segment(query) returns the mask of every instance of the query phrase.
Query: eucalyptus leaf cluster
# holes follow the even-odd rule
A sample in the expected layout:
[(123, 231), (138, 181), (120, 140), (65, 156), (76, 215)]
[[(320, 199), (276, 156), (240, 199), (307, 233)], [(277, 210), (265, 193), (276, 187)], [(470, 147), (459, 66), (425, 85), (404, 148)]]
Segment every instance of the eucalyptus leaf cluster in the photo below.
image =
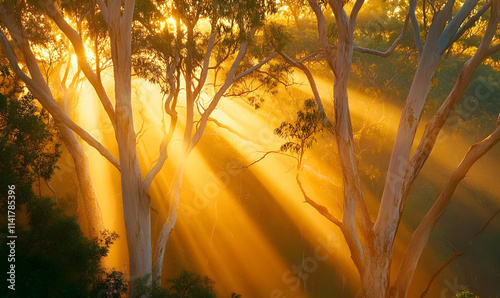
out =
[(296, 120), (292, 122), (284, 121), (279, 127), (274, 130), (275, 134), (288, 140), (287, 142), (280, 146), (280, 150), (284, 152), (290, 152), (302, 156), (306, 149), (312, 148), (313, 145), (316, 141), (315, 136), (322, 131), (323, 127), (322, 116), (314, 100), (309, 99), (304, 102), (304, 108), (298, 111)]

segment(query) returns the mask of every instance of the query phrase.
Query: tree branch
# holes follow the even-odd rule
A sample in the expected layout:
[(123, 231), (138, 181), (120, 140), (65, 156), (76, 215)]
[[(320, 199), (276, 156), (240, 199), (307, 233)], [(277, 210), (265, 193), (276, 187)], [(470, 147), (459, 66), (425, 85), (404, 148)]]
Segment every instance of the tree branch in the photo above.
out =
[(270, 154), (279, 154), (294, 158), (298, 161), (298, 158), (292, 155), (286, 154), (279, 150), (277, 151), (269, 151), (265, 153), (262, 157), (255, 161), (245, 166), (237, 168), (232, 168), (235, 169), (242, 169), (249, 168), (249, 167), (254, 165), (261, 161)]
[(309, 198), (306, 193), (299, 178), (300, 169), (298, 169), (296, 176), (296, 180), (298, 185), (305, 200), (305, 202), (312, 206), (315, 209), (328, 220), (342, 229), (342, 222), (329, 212), (329, 210), (324, 206), (315, 202), (315, 201)]
[(97, 0), (97, 4), (98, 4), (104, 19), (107, 24), (109, 23), (108, 8), (106, 4), (103, 0)]
[(334, 73), (336, 75), (336, 62), (333, 54), (329, 47), (328, 38), (326, 28), (326, 21), (320, 6), (319, 5), (316, 0), (307, 0), (310, 6), (315, 14), (317, 19), (318, 31), (320, 41), (324, 54), (329, 65)]
[(333, 129), (333, 125), (330, 120), (327, 116), (318, 90), (317, 85), (312, 74), (308, 68), (302, 63), (291, 58), (283, 52), (278, 52), (282, 58), (288, 63), (293, 66), (301, 70), (306, 76), (313, 93), (315, 101), (318, 107), (318, 109), (321, 114), (323, 118), (323, 122), (331, 133), (335, 136), (335, 130)]
[(494, 146), (500, 141), (500, 127), (497, 127), (494, 132), (480, 142), (472, 145), (467, 153), (447, 182), (438, 198), (424, 217), (412, 236), (402, 260), (392, 291), (399, 293), (406, 293), (411, 281), (420, 257), (423, 250), (433, 229), (451, 200), (451, 198), (459, 183), (465, 176), (471, 167)]
[(116, 131), (116, 117), (114, 108), (101, 82), (93, 71), (86, 58), (85, 50), (83, 42), (79, 34), (69, 25), (51, 0), (44, 0), (45, 11), (50, 18), (54, 20), (54, 21), (61, 30), (70, 40), (74, 48), (77, 58), (78, 64), (87, 78), (94, 88), (113, 126)]
[(386, 58), (390, 56), (393, 52), (399, 43), (403, 38), (407, 30), (410, 16), (411, 15), (407, 14), (404, 24), (403, 29), (401, 33), (396, 39), (390, 47), (384, 52), (379, 51), (377, 50), (365, 48), (357, 46), (353, 46), (353, 50), (357, 52), (374, 55)]
[(249, 74), (253, 71), (261, 67), (278, 54), (275, 52), (271, 53), (271, 55), (257, 64), (236, 76), (234, 76), (236, 71), (240, 65), (246, 53), (250, 39), (253, 37), (256, 31), (256, 28), (253, 28), (250, 33), (248, 38), (241, 43), (238, 53), (229, 71), (226, 76), (225, 82), (220, 88), (214, 96), (211, 102), (203, 114), (200, 120), (200, 125), (196, 130), (189, 147), (188, 151), (192, 150), (202, 137), (208, 119), (213, 111), (216, 107), (220, 100), (224, 95), (228, 88), (236, 81), (244, 77)]
[(415, 0), (410, 0), (410, 6), (408, 14), (409, 14), (413, 29), (414, 38), (415, 44), (420, 58), (421, 54), (422, 56), (423, 47), (423, 43), (421, 38), (421, 34), (417, 18), (416, 17), (415, 13), (417, 1)]
[(349, 19), (349, 29), (351, 32), (352, 33), (355, 28), (356, 24), (356, 20), (359, 12), (361, 8), (364, 3), (364, 0), (356, 0), (356, 1), (351, 11)]
[(269, 56), (255, 65), (249, 68), (243, 72), (233, 78), (233, 82), (235, 82), (249, 74), (256, 70), (260, 68), (274, 58), (277, 54), (277, 52), (272, 52)]
[[(46, 91), (49, 86), (41, 86), (22, 71), (19, 67), (16, 57), (3, 33), (0, 30), (0, 42), (9, 61), (15, 73), (27, 86), (30, 91), (40, 102), (44, 108), (48, 110), (51, 115), (66, 125), (81, 137), (86, 142), (93, 147), (119, 170), (120, 170), (120, 164), (104, 146), (95, 139), (87, 132), (71, 120), (57, 104), (50, 93), (48, 95)], [(36, 66), (30, 65), (31, 69), (32, 69)]]
[(255, 143), (255, 140), (253, 140), (240, 133), (236, 130), (227, 125), (223, 124), (216, 119), (211, 117), (209, 117), (208, 120), (214, 123), (219, 127), (225, 129), (234, 134), (240, 138), (246, 140), (250, 142)]
[(213, 32), (210, 37), (208, 42), (207, 49), (206, 51), (202, 69), (200, 79), (197, 86), (193, 92), (194, 99), (195, 98), (197, 98), (205, 84), (208, 75), (209, 65), (210, 60), (213, 48), (215, 44), (216, 34)]
[(469, 18), (469, 20), (463, 25), (460, 28), (450, 41), (448, 45), (448, 48), (462, 36), (467, 30), (473, 26), (488, 9), (491, 5), (491, 2), (489, 1), (473, 16)]
[(474, 239), (482, 233), (487, 227), (494, 218), (499, 214), (500, 214), (500, 210), (497, 210), (489, 219), (483, 226), (479, 231), (474, 234), (468, 243), (462, 251), (454, 253), (454, 254), (449, 260), (439, 267), (439, 268), (432, 276), (427, 286), (427, 287), (421, 295), (420, 297), (422, 298), (426, 296), (428, 291), (429, 290), (432, 283), (439, 274), (441, 272), (450, 264), (457, 258), (463, 255), (471, 245)]
[[(461, 25), (477, 4), (478, 0), (467, 0), (461, 7), (454, 17), (451, 19), (441, 35), (439, 40), (437, 52), (439, 56), (451, 45), (451, 41), (456, 34)], [(452, 11), (450, 9), (450, 14)]]
[[(405, 178), (403, 192), (403, 201), (407, 196), (410, 188), (430, 154), (434, 146), (438, 136), (444, 125), (468, 87), (476, 69), (485, 58), (490, 55), (490, 50), (489, 46), (495, 34), (499, 19), (498, 13), (500, 9), (499, 4), (494, 4), (488, 25), (477, 51), (463, 66), (452, 90), (448, 95), (446, 99), (433, 117), (426, 126), (424, 133), (418, 147), (411, 160)], [(497, 50), (500, 50), (499, 46)]]

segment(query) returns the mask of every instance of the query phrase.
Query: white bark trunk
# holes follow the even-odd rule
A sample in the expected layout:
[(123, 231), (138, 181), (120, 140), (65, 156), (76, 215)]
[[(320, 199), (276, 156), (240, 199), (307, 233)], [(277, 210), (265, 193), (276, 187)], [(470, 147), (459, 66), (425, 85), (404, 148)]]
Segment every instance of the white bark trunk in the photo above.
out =
[(184, 168), (185, 162), (181, 159), (177, 165), (171, 185), (170, 190), (168, 215), (167, 219), (161, 228), (160, 233), (157, 239), (153, 256), (154, 257), (153, 268), (153, 278), (161, 278), (165, 248), (172, 231), (175, 227), (177, 219), (177, 212), (179, 207), (180, 201), (180, 194), (182, 186)]
[[(119, 151), (121, 174), (121, 184), (125, 223), (129, 255), (130, 275), (130, 281), (152, 273), (151, 242), (150, 201), (144, 190), (142, 176), (136, 149), (136, 136), (133, 123), (133, 114), (131, 100), (131, 27), (134, 2), (126, 0), (123, 8), (120, 0), (109, 0), (108, 4), (107, 19), (110, 35), (115, 87), (116, 111), (116, 135)], [(134, 293), (134, 284), (131, 283), (130, 293)]]
[(391, 259), (384, 250), (385, 244), (367, 248), (365, 258), (365, 262), (362, 266), (362, 270), (360, 271), (361, 287), (361, 291), (362, 297), (369, 298), (376, 297), (385, 298), (389, 289), (390, 279), (389, 281), (390, 273)]

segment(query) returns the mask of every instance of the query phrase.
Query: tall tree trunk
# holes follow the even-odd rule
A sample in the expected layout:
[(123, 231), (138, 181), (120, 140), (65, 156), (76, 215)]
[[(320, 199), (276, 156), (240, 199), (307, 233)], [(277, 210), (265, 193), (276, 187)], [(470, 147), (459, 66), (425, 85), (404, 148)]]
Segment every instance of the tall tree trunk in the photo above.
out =
[[(152, 273), (151, 240), (150, 200), (143, 188), (142, 175), (137, 154), (136, 143), (136, 136), (133, 123), (133, 113), (131, 99), (131, 28), (134, 6), (134, 1), (126, 0), (123, 8), (120, 0), (108, 1), (108, 24), (110, 35), (115, 87), (116, 111), (116, 136), (118, 145), (121, 171), (121, 187), (130, 266), (130, 281)], [(134, 286), (132, 282), (130, 292), (134, 294)]]
[(180, 194), (182, 186), (185, 161), (186, 157), (182, 157), (177, 164), (172, 181), (170, 189), (168, 215), (166, 221), (162, 226), (155, 245), (153, 269), (153, 278), (157, 279), (161, 279), (164, 255), (166, 245), (171, 234), (176, 224), (177, 218), (177, 213), (180, 201)]
[(361, 291), (362, 297), (378, 297), (382, 298), (386, 297), (389, 289), (390, 281), (390, 274), (391, 258), (387, 256), (387, 252), (384, 252), (384, 247), (380, 245), (376, 245), (372, 247), (365, 247), (365, 262), (362, 266), (361, 270), (357, 269), (360, 273), (361, 285)]
[(118, 144), (121, 170), (121, 186), (126, 230), (130, 264), (130, 280), (142, 277), (151, 273), (151, 238), (150, 205), (149, 199), (142, 187), (142, 176), (137, 155), (130, 97), (130, 76), (128, 76), (128, 81), (115, 72), (117, 107), (116, 111), (117, 115), (117, 140)]

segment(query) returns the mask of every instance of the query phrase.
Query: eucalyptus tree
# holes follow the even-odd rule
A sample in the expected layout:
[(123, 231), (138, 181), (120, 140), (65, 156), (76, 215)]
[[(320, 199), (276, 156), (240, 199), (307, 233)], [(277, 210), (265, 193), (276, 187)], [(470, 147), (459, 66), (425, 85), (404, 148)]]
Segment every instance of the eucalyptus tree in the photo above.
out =
[[(156, 277), (161, 275), (164, 248), (171, 232), (175, 226), (185, 159), (200, 140), (212, 113), (223, 96), (227, 95), (239, 80), (266, 64), (276, 55), (270, 47), (266, 57), (261, 50), (251, 57), (247, 54), (258, 29), (263, 23), (266, 15), (275, 11), (274, 2), (265, 0), (201, 1), (136, 1), (130, 0), (62, 1), (44, 0), (34, 1), (13, 0), (0, 2), (0, 19), (2, 26), (0, 41), (12, 68), (42, 105), (60, 125), (71, 145), (81, 149), (77, 136), (94, 148), (120, 172), (122, 197), (127, 238), (131, 279), (146, 276), (151, 273), (154, 263)], [(31, 28), (32, 24), (38, 25), (36, 32), (50, 35), (41, 37), (42, 41), (50, 38), (51, 31), (68, 41), (72, 48), (64, 49), (75, 54), (78, 64), (78, 70), (92, 86), (100, 101), (113, 128), (118, 148), (119, 159), (115, 157), (106, 147), (71, 119), (57, 103), (53, 88), (48, 84), (39, 62), (40, 53), (33, 50), (34, 43)], [(156, 77), (167, 97), (164, 108), (170, 119), (170, 126), (161, 143), (159, 156), (154, 165), (143, 178), (139, 163), (131, 98), (132, 74), (132, 52), (137, 73), (146, 78)], [(149, 188), (154, 178), (162, 168), (168, 156), (167, 147), (176, 128), (177, 120), (177, 101), (183, 99), (186, 103), (186, 122), (182, 146), (183, 154), (177, 164), (168, 199), (170, 204), (168, 214), (155, 245), (155, 258), (153, 263)], [(114, 101), (105, 88), (100, 75), (103, 63), (99, 58), (103, 49), (109, 49), (113, 69)], [(208, 72), (213, 72), (214, 81), (210, 85), (216, 90), (209, 102), (202, 101), (200, 95), (207, 86)], [(88, 167), (88, 161), (82, 149), (72, 153), (76, 164)], [(81, 29), (82, 24), (87, 24), (92, 34), (86, 36)], [(168, 26), (161, 28), (170, 19), (175, 21), (175, 30)], [(99, 209), (89, 209), (90, 216), (97, 216)], [(90, 176), (84, 176), (84, 182), (90, 182)], [(151, 53), (152, 60), (144, 61)], [(201, 24), (208, 24), (207, 30)], [(93, 51), (95, 61), (91, 61)], [(196, 111), (201, 111), (196, 117)]]
[[(181, 156), (177, 161), (168, 196), (168, 214), (162, 225), (154, 250), (154, 277), (161, 277), (162, 266), (165, 246), (176, 223), (183, 177), (185, 160), (200, 140), (208, 123), (213, 120), (210, 116), (224, 96), (247, 94), (264, 85), (270, 88), (275, 84), (272, 79), (257, 80), (255, 70), (278, 76), (280, 71), (274, 71), (272, 66), (263, 70), (264, 65), (272, 64), (271, 60), (278, 54), (271, 47), (264, 45), (262, 38), (256, 38), (256, 31), (262, 27), (266, 15), (275, 11), (274, 1), (251, 0), (215, 1), (189, 0), (191, 1), (171, 1), (143, 2), (138, 5), (136, 23), (134, 27), (134, 44), (133, 63), (134, 69), (138, 75), (158, 85), (166, 96), (164, 108), (170, 119), (168, 131), (164, 130), (164, 136), (160, 148), (160, 155), (152, 170), (144, 182), (147, 188), (168, 157), (167, 149), (176, 128), (178, 120), (178, 103), (184, 96), (186, 113)], [(239, 84), (243, 78), (259, 81), (254, 84)], [(204, 92), (211, 95), (208, 100), (201, 97)]]
[[(404, 24), (401, 32), (386, 51), (360, 47), (354, 44), (358, 15), (364, 4), (364, 0), (357, 0), (352, 4), (337, 0), (321, 1), (307, 0), (317, 21), (320, 49), (316, 52), (297, 57), (287, 55), (283, 50), (278, 53), (292, 65), (305, 73), (311, 86), (319, 113), (318, 120), (335, 137), (343, 181), (343, 202), (341, 218), (337, 218), (326, 208), (311, 200), (303, 189), (298, 174), (297, 180), (306, 201), (341, 230), (350, 250), (352, 259), (360, 275), (362, 296), (367, 297), (406, 297), (419, 259), (431, 232), (446, 208), (457, 186), (475, 162), (492, 148), (500, 139), (500, 126), (498, 120), (495, 130), (486, 138), (472, 146), (454, 170), (438, 197), (413, 234), (395, 277), (390, 277), (395, 239), (409, 191), (427, 160), (445, 123), (465, 92), (477, 67), (488, 57), (500, 50), (500, 45), (493, 39), (498, 39), (497, 28), (499, 20), (500, 0), (481, 2), (476, 0), (428, 2), (433, 12), (432, 21), (428, 27), (429, 19), (425, 18), (424, 27), (427, 32), (421, 32), (422, 26), (416, 16), (417, 0), (409, 0), (406, 6), (401, 8), (406, 10)], [(387, 58), (394, 51), (410, 27), (412, 27), (415, 50), (418, 54), (417, 66), (406, 99), (389, 163), (382, 196), (377, 210), (370, 212), (366, 203), (363, 185), (358, 168), (358, 160), (355, 152), (347, 88), (351, 71), (353, 51)], [(415, 153), (411, 152), (424, 106), (432, 86), (434, 74), (443, 54), (469, 30), (478, 26), (477, 21), (485, 18), (489, 21), (482, 28), (480, 42), (474, 45), (473, 54), (463, 65), (452, 89), (426, 126)], [(326, 60), (328, 66), (333, 72), (334, 116), (332, 122), (326, 113), (313, 76), (306, 63), (318, 59)], [(328, 26), (327, 19), (333, 12), (335, 31)], [(289, 131), (280, 129), (279, 134), (289, 136)], [(335, 36), (328, 35), (333, 31)]]

